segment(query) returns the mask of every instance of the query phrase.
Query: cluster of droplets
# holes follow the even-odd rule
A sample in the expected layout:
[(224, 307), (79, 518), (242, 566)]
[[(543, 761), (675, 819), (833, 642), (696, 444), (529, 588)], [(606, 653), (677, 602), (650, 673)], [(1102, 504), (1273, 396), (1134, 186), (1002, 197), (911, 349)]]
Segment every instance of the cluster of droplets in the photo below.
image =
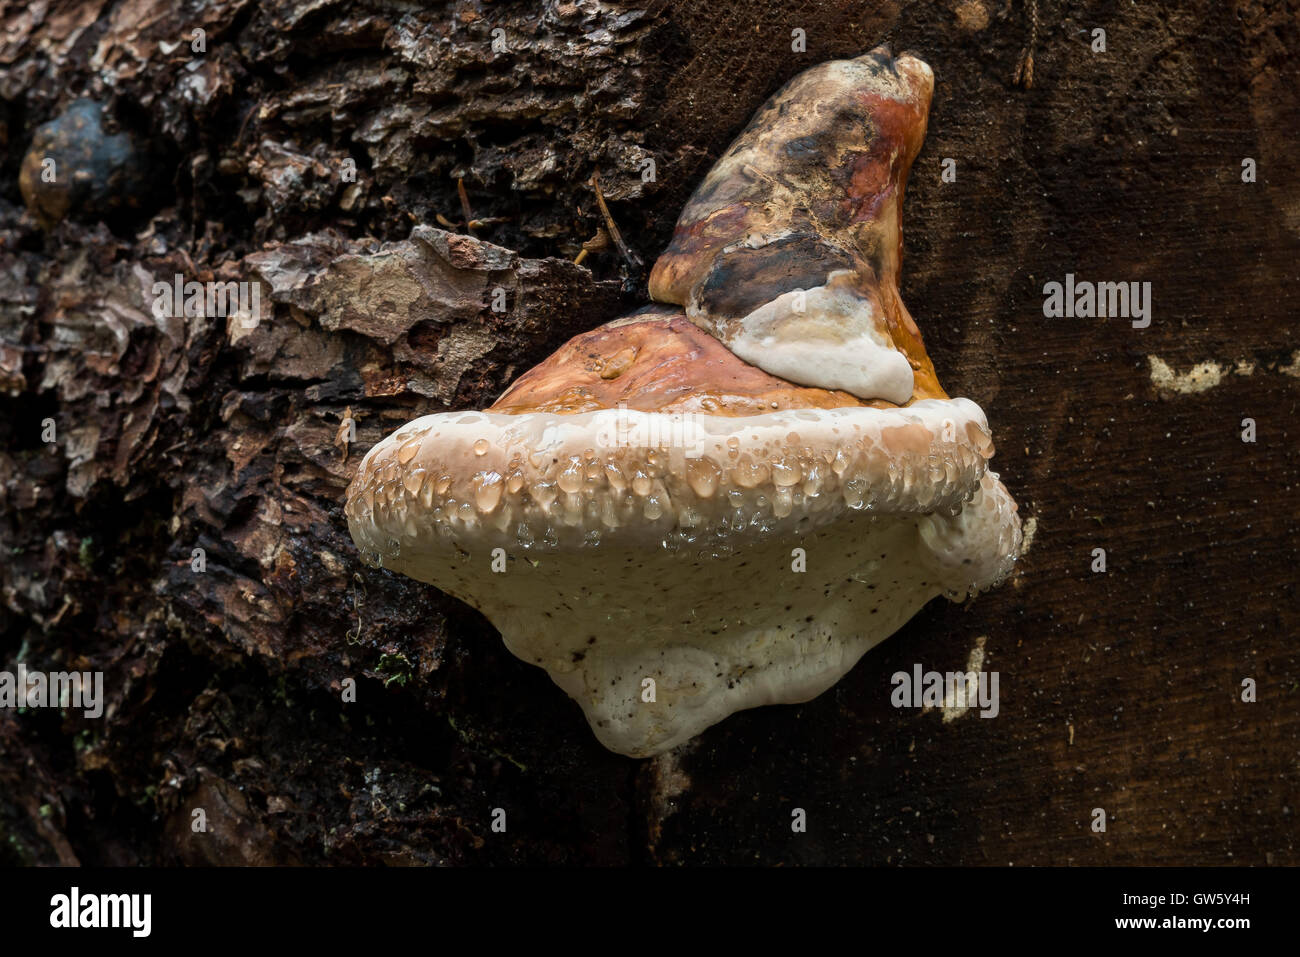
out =
[(564, 539), (592, 548), (613, 530), (632, 527), (651, 531), (666, 549), (712, 555), (733, 547), (739, 537), (767, 535), (793, 520), (818, 528), (845, 511), (958, 514), (984, 470), (986, 432), (971, 428), (966, 442), (944, 441), (916, 422), (902, 449), (889, 447), (887, 429), (875, 434), (849, 423), (831, 430), (844, 435), (833, 448), (815, 449), (794, 431), (764, 441), (742, 430), (696, 456), (679, 449), (631, 448), (559, 454), (538, 451), (516, 452), (502, 466), (501, 446), (512, 444), (481, 437), (471, 442), (471, 473), (453, 476), (450, 460), (428, 468), (434, 457), (421, 449), (436, 449), (440, 433), (409, 427), (393, 436), (372, 465), (361, 470), (349, 494), (348, 515), (357, 521), (370, 517), (383, 535), (375, 550), (389, 556), (400, 551), (401, 543), (427, 538), (430, 526), (446, 540), (483, 543), (484, 533), (496, 543), (530, 549), (554, 548)]

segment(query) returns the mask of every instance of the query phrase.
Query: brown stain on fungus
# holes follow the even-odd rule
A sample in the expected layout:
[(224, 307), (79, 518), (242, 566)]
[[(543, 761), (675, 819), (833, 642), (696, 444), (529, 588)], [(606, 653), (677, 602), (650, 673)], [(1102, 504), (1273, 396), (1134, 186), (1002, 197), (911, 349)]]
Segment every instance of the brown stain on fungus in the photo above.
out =
[(832, 408), (864, 404), (846, 392), (804, 388), (784, 381), (738, 359), (715, 338), (702, 331), (679, 312), (654, 308), (608, 324), (573, 338), (542, 363), (525, 373), (488, 410), (516, 414), (535, 412), (571, 414), (624, 405), (630, 409), (647, 412), (707, 411), (716, 415), (745, 416), (792, 408)]

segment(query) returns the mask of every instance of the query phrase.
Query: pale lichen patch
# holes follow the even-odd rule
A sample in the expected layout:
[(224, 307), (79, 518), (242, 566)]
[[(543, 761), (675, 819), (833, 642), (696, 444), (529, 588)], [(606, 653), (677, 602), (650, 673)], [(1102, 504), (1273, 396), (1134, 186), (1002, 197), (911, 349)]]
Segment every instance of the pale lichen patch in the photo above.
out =
[[(1163, 396), (1199, 394), (1221, 385), (1229, 375), (1247, 377), (1253, 375), (1260, 366), (1260, 361), (1252, 356), (1222, 361), (1208, 360), (1198, 363), (1185, 373), (1178, 373), (1160, 357), (1149, 355), (1150, 379), (1159, 394)], [(1276, 371), (1289, 376), (1300, 378), (1300, 349), (1293, 354), (1291, 365), (1276, 367)], [(1266, 364), (1265, 368), (1275, 368)]]
[(969, 652), (965, 672), (964, 693), (951, 694), (946, 692), (942, 716), (943, 723), (948, 723), (966, 714), (970, 710), (972, 703), (977, 703), (978, 689), (978, 681), (969, 680), (972, 675), (977, 678), (984, 665), (986, 636), (980, 636), (975, 639), (975, 643)]
[(1023, 557), (1029, 551), (1035, 537), (1037, 528), (1037, 521), (1036, 516), (1029, 516), (1023, 520), (1022, 531), (1022, 541), (1018, 557)]
[(1157, 391), (1166, 394), (1194, 394), (1204, 392), (1219, 385), (1223, 377), (1223, 368), (1217, 362), (1211, 361), (1202, 362), (1193, 367), (1189, 372), (1182, 374), (1175, 373), (1165, 361), (1154, 355), (1149, 355), (1150, 371), (1150, 378)]
[(1292, 355), (1292, 360), (1289, 365), (1285, 366), (1279, 367), (1278, 371), (1285, 375), (1295, 378), (1300, 378), (1300, 350), (1296, 350)]

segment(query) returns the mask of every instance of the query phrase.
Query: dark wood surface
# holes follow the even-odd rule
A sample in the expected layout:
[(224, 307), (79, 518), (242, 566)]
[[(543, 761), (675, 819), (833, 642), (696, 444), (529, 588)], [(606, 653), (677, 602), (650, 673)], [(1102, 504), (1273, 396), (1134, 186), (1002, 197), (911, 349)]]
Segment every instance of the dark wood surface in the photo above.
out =
[[(344, 4), (300, 17), (295, 4), (206, 3), (208, 99), (184, 94), (185, 56), (163, 57), (155, 41), (190, 28), (169, 15), (141, 32), (143, 0), (113, 5), (72, 1), (37, 23), (20, 3), (0, 5), (0, 409), (0, 657), (4, 666), (105, 670), (107, 717), (0, 712), (0, 861), (35, 862), (1006, 864), (1295, 864), (1300, 743), (1300, 610), (1295, 579), (1300, 518), (1300, 176), (1295, 163), (1300, 6), (1293, 1), (1063, 4), (964, 0), (916, 4), (721, 2), (654, 4), (433, 4), (424, 12)], [(884, 42), (921, 55), (937, 74), (929, 133), (908, 185), (903, 293), (946, 388), (985, 407), (999, 449), (994, 461), (1034, 536), (1010, 583), (963, 606), (936, 600), (817, 700), (737, 714), (671, 755), (640, 763), (605, 752), (547, 675), (512, 658), (488, 623), (452, 598), (359, 563), (340, 512), (345, 485), (365, 448), (417, 413), (483, 406), (563, 341), (644, 302), (644, 275), (623, 276), (613, 252), (568, 264), (600, 222), (587, 180), (597, 168), (625, 237), (647, 263), (661, 251), (688, 193), (762, 101), (800, 68)], [(112, 231), (72, 216), (47, 235), (22, 208), (16, 172), (34, 132), (83, 90), (105, 98), (159, 164), (148, 225)], [(259, 276), (274, 287), (275, 317), (244, 336), (216, 323), (153, 324), (136, 266), (160, 276)], [(913, 667), (960, 670), (977, 644), (1000, 677), (1001, 713), (993, 720), (891, 708), (890, 674)], [(1044, 282), (1082, 280), (1151, 282), (1152, 324), (1043, 316)], [(475, 216), (502, 218), (475, 231), (510, 254), (411, 227), (462, 216), (454, 178), (463, 174)], [(311, 166), (357, 156), (361, 197), (343, 210), (338, 183)], [(483, 288), (506, 284), (512, 311), (500, 318), (481, 308)], [(334, 435), (348, 408), (359, 428), (345, 461)], [(1033, 86), (1012, 83), (1016, 62), (1033, 40)], [(513, 53), (486, 54), (493, 25), (507, 29)], [(210, 834), (189, 832), (193, 807), (209, 809)], [(641, 151), (657, 159), (656, 182), (639, 181)], [(344, 678), (359, 679), (358, 704), (338, 703)], [(39, 439), (46, 416), (59, 422), (57, 449)], [(208, 571), (189, 571), (193, 547), (207, 549)], [(491, 832), (493, 807), (507, 809), (508, 833)], [(792, 28), (807, 30), (807, 53), (790, 52)], [(791, 832), (792, 809), (806, 809), (807, 833)], [(1089, 48), (1095, 27), (1106, 29), (1106, 53)], [(942, 159), (956, 160), (956, 182), (941, 181)], [(1242, 442), (1242, 419), (1256, 421), (1257, 441)]]

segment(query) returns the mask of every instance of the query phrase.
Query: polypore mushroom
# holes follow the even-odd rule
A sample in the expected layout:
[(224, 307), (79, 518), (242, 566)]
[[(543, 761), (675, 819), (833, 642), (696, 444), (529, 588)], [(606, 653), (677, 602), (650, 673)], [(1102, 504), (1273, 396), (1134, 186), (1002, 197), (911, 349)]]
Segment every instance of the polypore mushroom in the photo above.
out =
[(906, 173), (923, 137), (933, 75), (922, 61), (878, 50), (857, 60), (822, 64), (796, 78), (767, 104), (694, 195), (652, 277), (652, 294), (663, 302), (578, 336), (521, 378), (486, 412), (443, 413), (417, 419), (369, 450), (350, 488), (346, 511), (352, 536), (367, 561), (435, 585), (484, 612), (516, 655), (542, 667), (581, 705), (598, 738), (613, 751), (645, 757), (672, 748), (735, 711), (766, 704), (804, 702), (830, 686), (937, 594), (960, 600), (1003, 579), (1021, 542), (1015, 503), (986, 463), (994, 448), (980, 407), (941, 390), (917, 329), (898, 297), (899, 212)]
[(934, 75), (926, 63), (907, 55), (894, 60), (884, 47), (863, 57), (820, 64), (795, 77), (764, 106), (711, 171), (683, 210), (670, 246), (655, 264), (649, 285), (652, 299), (685, 306), (687, 317), (722, 340), (740, 358), (787, 380), (901, 404), (910, 399), (917, 374), (933, 392), (938, 388), (915, 324), (899, 298), (898, 279), (902, 248), (901, 204), (908, 171), (924, 137)]

